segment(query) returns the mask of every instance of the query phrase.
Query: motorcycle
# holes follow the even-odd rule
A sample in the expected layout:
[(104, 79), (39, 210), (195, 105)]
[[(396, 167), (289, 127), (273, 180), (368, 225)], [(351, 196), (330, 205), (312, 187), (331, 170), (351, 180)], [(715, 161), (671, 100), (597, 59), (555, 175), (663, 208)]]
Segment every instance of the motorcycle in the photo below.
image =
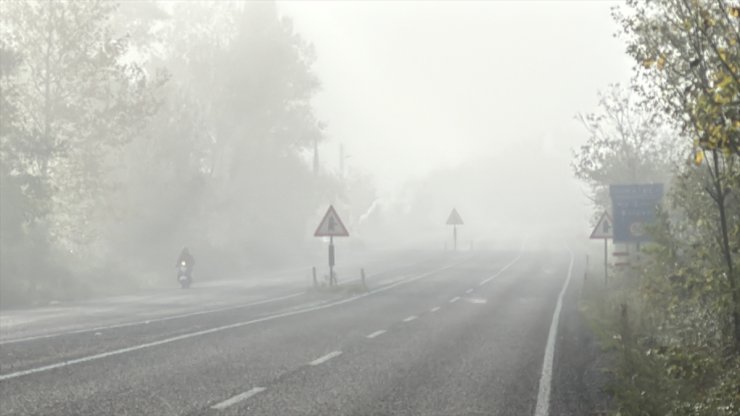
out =
[(189, 288), (192, 282), (192, 279), (189, 272), (189, 268), (186, 262), (182, 261), (178, 268), (178, 277), (177, 279), (183, 289)]

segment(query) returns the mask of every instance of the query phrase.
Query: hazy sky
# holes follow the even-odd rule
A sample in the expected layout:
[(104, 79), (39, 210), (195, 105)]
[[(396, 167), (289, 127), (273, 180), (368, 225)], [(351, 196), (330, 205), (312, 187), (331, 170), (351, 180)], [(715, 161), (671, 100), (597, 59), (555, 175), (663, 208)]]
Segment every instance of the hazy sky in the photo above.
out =
[(522, 139), (542, 138), (548, 150), (568, 159), (569, 149), (585, 139), (585, 133), (572, 117), (578, 112), (592, 111), (596, 104), (596, 92), (609, 84), (628, 81), (630, 64), (621, 41), (612, 36), (618, 29), (610, 16), (610, 8), (616, 3), (602, 1), (442, 2), (287, 1), (278, 3), (281, 12), (293, 19), (296, 30), (315, 46), (318, 57), (315, 68), (324, 88), (314, 101), (320, 118), (328, 123), (329, 142), (322, 149), (322, 161), (333, 168), (337, 166), (339, 141), (345, 144), (347, 165), (374, 174), (382, 191), (392, 189), (407, 179), (420, 176), (436, 168), (456, 165), (505, 151), (524, 152), (531, 150), (522, 145)]

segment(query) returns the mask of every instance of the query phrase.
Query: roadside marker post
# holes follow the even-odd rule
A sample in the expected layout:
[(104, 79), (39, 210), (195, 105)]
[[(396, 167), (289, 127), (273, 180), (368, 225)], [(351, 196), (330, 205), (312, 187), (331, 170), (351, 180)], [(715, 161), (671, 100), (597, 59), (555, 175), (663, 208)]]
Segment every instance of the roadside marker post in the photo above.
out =
[(607, 212), (604, 212), (595, 227), (591, 234), (590, 239), (604, 239), (604, 280), (605, 286), (608, 286), (608, 239), (613, 237), (613, 227), (611, 218)]
[(330, 242), (328, 250), (329, 264), (329, 284), (332, 286), (337, 284), (336, 277), (334, 272), (335, 258), (335, 252), (333, 240), (334, 236), (341, 237), (348, 237), (349, 233), (332, 205), (330, 206), (316, 230), (314, 234), (315, 237), (330, 237)]

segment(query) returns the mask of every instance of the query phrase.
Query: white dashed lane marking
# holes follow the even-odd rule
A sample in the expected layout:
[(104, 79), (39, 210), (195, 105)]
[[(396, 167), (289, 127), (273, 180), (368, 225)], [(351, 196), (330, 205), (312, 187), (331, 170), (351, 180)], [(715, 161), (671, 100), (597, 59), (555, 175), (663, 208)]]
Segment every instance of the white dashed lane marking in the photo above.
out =
[(265, 388), (261, 387), (255, 387), (250, 390), (243, 393), (237, 395), (213, 406), (210, 408), (217, 410), (223, 410), (229, 407), (242, 401), (246, 400), (255, 395), (266, 390)]
[(334, 351), (332, 352), (327, 354), (315, 360), (310, 362), (309, 365), (314, 366), (320, 365), (321, 364), (334, 358), (342, 354), (342, 351)]
[(454, 303), (458, 301), (461, 298), (456, 296), (449, 300), (449, 303)]
[(437, 306), (433, 308), (429, 311), (433, 313), (438, 311), (441, 309), (439, 308), (441, 307)]
[(471, 294), (473, 291), (472, 287), (471, 289), (466, 290), (465, 294), (466, 293), (467, 294)]
[(408, 317), (404, 319), (403, 318), (403, 322), (410, 322), (417, 319), (418, 317), (414, 315), (412, 315)]
[(371, 339), (375, 338), (387, 332), (385, 331), (387, 330), (378, 330), (366, 336), (366, 338)]

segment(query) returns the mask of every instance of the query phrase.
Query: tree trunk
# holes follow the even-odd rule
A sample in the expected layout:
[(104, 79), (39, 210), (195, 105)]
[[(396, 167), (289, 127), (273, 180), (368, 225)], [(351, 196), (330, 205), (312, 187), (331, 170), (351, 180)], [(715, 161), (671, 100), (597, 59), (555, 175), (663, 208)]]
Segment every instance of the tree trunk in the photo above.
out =
[(719, 210), (721, 239), (723, 255), (726, 264), (728, 275), (728, 280), (730, 287), (732, 299), (732, 312), (734, 343), (736, 352), (740, 354), (740, 298), (729, 241), (729, 235), (725, 203), (727, 194), (726, 190), (722, 184), (722, 179), (719, 164), (718, 150), (714, 149), (712, 154), (714, 169), (714, 178), (717, 195), (715, 201)]

